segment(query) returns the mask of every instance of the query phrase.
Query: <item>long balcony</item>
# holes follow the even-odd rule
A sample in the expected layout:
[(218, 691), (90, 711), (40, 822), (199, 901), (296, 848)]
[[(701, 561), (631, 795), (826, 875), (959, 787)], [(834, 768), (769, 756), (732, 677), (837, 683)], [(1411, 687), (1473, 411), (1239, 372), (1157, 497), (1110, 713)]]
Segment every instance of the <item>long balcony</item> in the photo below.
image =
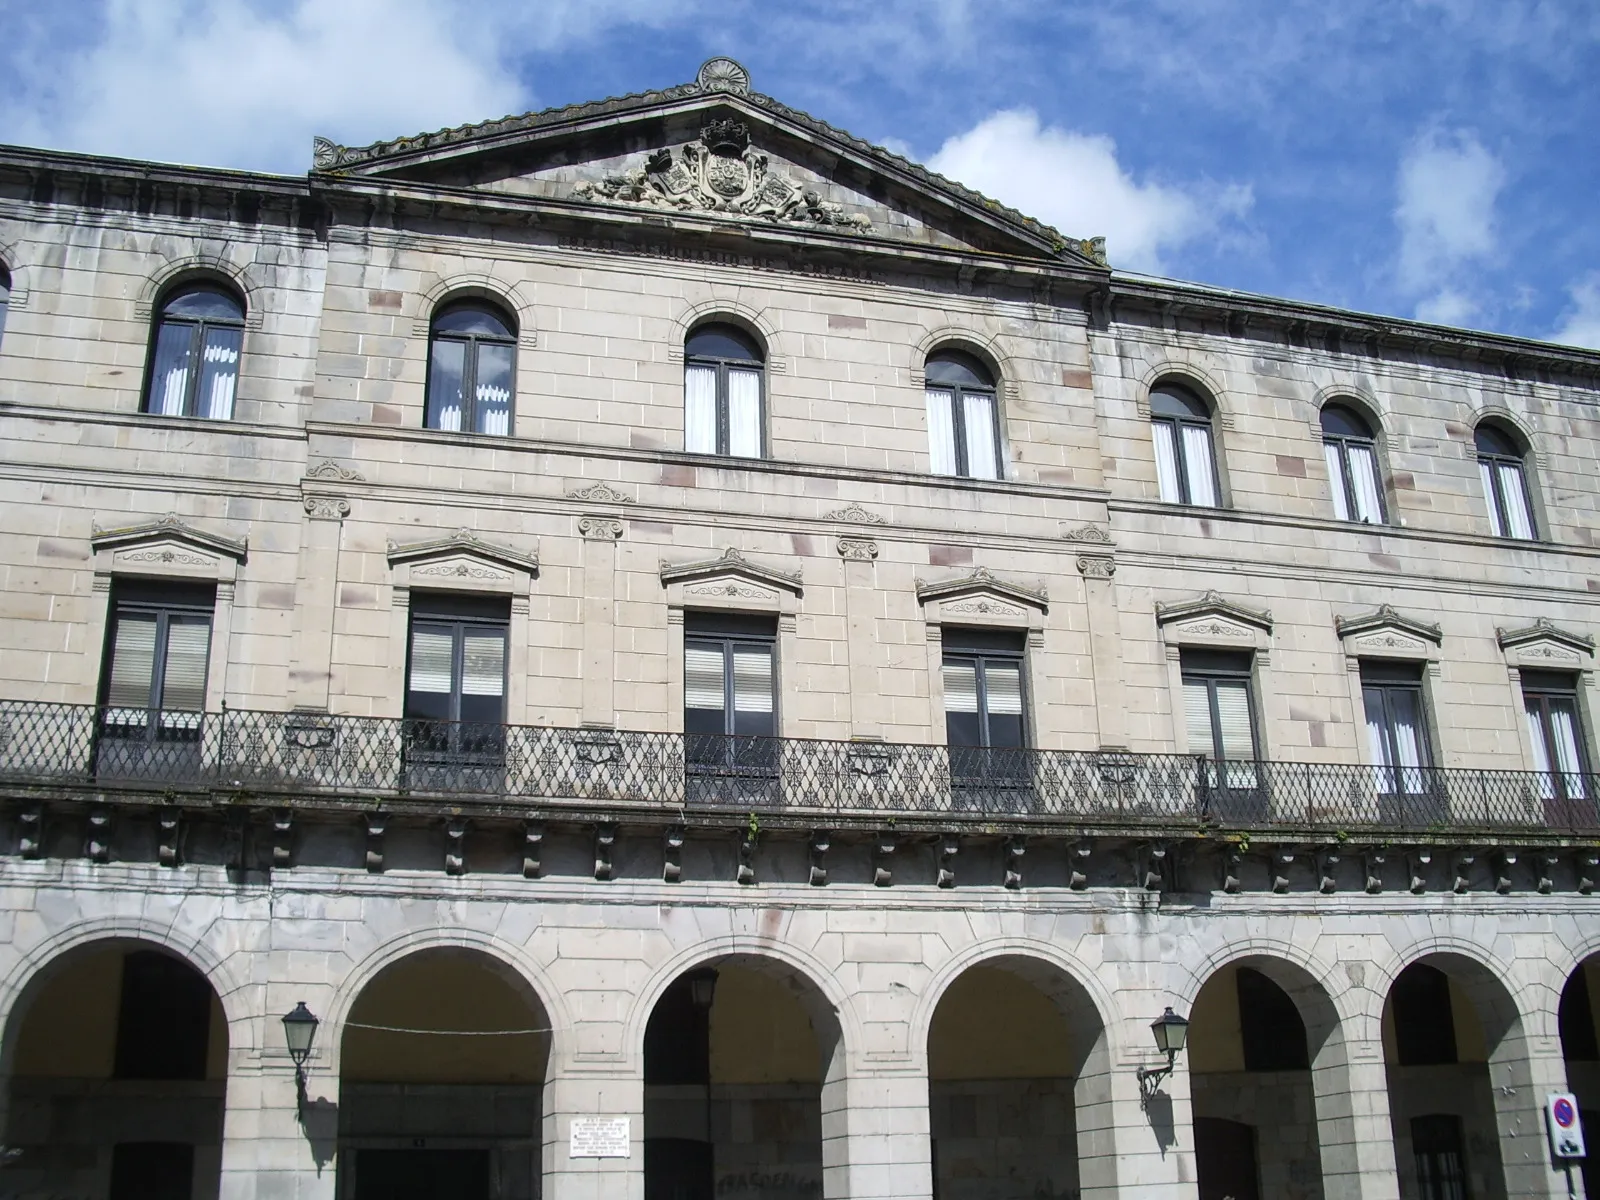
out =
[(473, 725), (288, 712), (185, 713), (0, 701), (0, 783), (16, 797), (45, 789), (145, 804), (236, 802), (314, 808), (430, 807), (463, 813), (568, 812), (623, 820), (756, 815), (800, 824), (896, 824), (904, 826), (1255, 831), (1385, 840), (1393, 838), (1589, 838), (1600, 834), (1600, 776), (1273, 762), (1216, 763), (1197, 756), (1045, 750), (973, 750), (935, 745), (726, 737), (532, 726)]

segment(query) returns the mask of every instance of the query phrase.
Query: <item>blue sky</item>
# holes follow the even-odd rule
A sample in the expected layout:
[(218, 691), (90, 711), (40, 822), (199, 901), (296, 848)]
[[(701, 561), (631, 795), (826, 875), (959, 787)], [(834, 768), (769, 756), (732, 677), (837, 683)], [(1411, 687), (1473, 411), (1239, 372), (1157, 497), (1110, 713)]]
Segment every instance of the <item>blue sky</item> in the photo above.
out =
[(729, 53), (748, 65), (757, 89), (942, 170), (1077, 236), (1107, 235), (1113, 266), (1314, 302), (1600, 347), (1600, 69), (1600, 7), (1591, 0), (1096, 0), (1095, 4), (1040, 0), (325, 0), (0, 0), (0, 142), (297, 173), (307, 169), (313, 132), (350, 144), (686, 81), (708, 55)]

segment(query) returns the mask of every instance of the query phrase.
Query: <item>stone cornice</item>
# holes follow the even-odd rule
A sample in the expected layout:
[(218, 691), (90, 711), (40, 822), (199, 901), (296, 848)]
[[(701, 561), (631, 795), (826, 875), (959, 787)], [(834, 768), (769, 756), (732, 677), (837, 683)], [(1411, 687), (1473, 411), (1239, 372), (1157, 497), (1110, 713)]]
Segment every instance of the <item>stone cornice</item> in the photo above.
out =
[(1032, 588), (997, 577), (986, 568), (977, 567), (967, 574), (953, 579), (935, 582), (917, 581), (916, 589), (919, 602), (925, 604), (977, 593), (986, 593), (1029, 606), (1043, 612), (1048, 610), (1047, 594), (1043, 588)]
[(1209, 591), (1196, 600), (1174, 603), (1158, 602), (1155, 606), (1156, 621), (1159, 626), (1182, 620), (1207, 616), (1222, 616), (1260, 629), (1270, 634), (1274, 625), (1270, 611), (1252, 609), (1229, 600), (1214, 591)]
[(1496, 628), (1497, 644), (1503, 649), (1510, 649), (1538, 641), (1551, 641), (1590, 655), (1594, 654), (1595, 644), (1592, 636), (1572, 632), (1557, 626), (1546, 618), (1541, 617), (1531, 625), (1511, 630)]
[(391, 540), (388, 544), (387, 557), (391, 565), (458, 554), (463, 554), (497, 564), (532, 575), (537, 575), (539, 567), (537, 554), (527, 555), (501, 544), (488, 541), (465, 529), (461, 529), (448, 536), (401, 544)]
[(785, 572), (749, 561), (735, 547), (727, 547), (720, 557), (675, 564), (663, 560), (660, 564), (660, 578), (663, 586), (719, 577), (734, 576), (756, 583), (789, 591), (797, 597), (803, 594), (801, 572)]
[(1385, 604), (1368, 613), (1356, 616), (1335, 616), (1335, 629), (1341, 640), (1383, 629), (1397, 630), (1440, 646), (1443, 635), (1439, 625), (1426, 623), (1405, 617), (1389, 605)]

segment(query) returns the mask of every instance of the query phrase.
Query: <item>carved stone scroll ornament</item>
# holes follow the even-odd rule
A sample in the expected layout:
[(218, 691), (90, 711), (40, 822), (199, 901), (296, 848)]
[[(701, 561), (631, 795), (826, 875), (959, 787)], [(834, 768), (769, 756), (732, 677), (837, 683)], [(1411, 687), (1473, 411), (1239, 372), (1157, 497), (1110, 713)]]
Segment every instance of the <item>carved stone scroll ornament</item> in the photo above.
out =
[(347, 467), (331, 459), (324, 459), (307, 470), (306, 478), (320, 480), (331, 480), (345, 482), (365, 482), (365, 476), (358, 470)]
[(879, 546), (875, 541), (864, 539), (840, 538), (837, 542), (837, 550), (841, 557), (848, 560), (867, 561), (875, 560), (879, 555)]
[(602, 481), (586, 486), (570, 490), (565, 495), (570, 499), (600, 504), (625, 504), (633, 502), (633, 498)]
[(613, 518), (590, 516), (579, 517), (578, 528), (581, 536), (587, 540), (612, 541), (622, 538), (623, 526), (621, 521)]
[(823, 519), (828, 521), (849, 522), (867, 524), (884, 524), (883, 517), (865, 508), (857, 502), (853, 502), (847, 506), (824, 514)]
[(870, 222), (863, 214), (846, 212), (841, 205), (824, 200), (814, 188), (803, 187), (771, 169), (768, 157), (750, 146), (750, 130), (743, 122), (724, 117), (705, 124), (696, 140), (683, 146), (676, 155), (665, 147), (650, 154), (642, 166), (625, 169), (598, 182), (582, 181), (573, 188), (575, 197), (634, 206), (692, 212), (710, 212), (763, 219), (776, 223), (833, 227), (852, 232), (869, 230)]
[(1078, 556), (1076, 562), (1077, 568), (1081, 574), (1088, 578), (1109, 579), (1115, 575), (1115, 559), (1109, 555), (1097, 555), (1085, 554)]

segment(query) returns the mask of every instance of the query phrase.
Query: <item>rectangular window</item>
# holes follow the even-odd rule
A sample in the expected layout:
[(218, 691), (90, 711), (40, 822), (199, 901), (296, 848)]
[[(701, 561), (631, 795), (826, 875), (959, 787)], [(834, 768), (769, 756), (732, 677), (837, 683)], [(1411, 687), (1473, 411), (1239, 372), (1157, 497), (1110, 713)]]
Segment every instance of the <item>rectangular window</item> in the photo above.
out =
[(1526, 484), (1522, 466), (1516, 462), (1503, 459), (1479, 458), (1480, 474), (1491, 518), (1491, 528), (1495, 536), (1529, 540), (1534, 536), (1531, 512), (1528, 502)]
[(929, 386), (925, 394), (930, 444), (930, 469), (936, 474), (991, 480), (999, 478), (998, 428), (995, 396), (987, 391)]
[(1206, 756), (1216, 764), (1209, 770), (1209, 785), (1231, 789), (1255, 789), (1259, 787), (1251, 654), (1219, 651), (1183, 650), (1181, 660), (1185, 713), (1190, 753)]
[(951, 775), (958, 786), (1027, 787), (1031, 775), (1026, 753), (1024, 634), (1011, 632), (948, 628), (944, 630), (942, 674)]
[(412, 599), (405, 710), (411, 754), (498, 756), (503, 748), (509, 603), (506, 598), (414, 593)]
[(1377, 767), (1376, 784), (1379, 794), (1393, 796), (1422, 796), (1433, 792), (1431, 749), (1426, 726), (1421, 664), (1412, 662), (1386, 662), (1362, 661), (1360, 668), (1370, 753)]
[(1374, 524), (1384, 523), (1374, 446), (1346, 439), (1330, 439), (1323, 443), (1335, 513), (1339, 520), (1352, 520)]
[(1521, 675), (1526, 717), (1537, 771), (1543, 776), (1544, 799), (1584, 799), (1588, 794), (1586, 776), (1588, 769), (1579, 713), (1576, 676), (1562, 673), (1524, 670)]
[(1437, 1114), (1416, 1117), (1411, 1120), (1410, 1127), (1417, 1173), (1418, 1200), (1469, 1200), (1461, 1120), (1457, 1115)]
[(102, 681), (103, 729), (106, 737), (157, 742), (196, 742), (199, 738), (205, 702), (212, 616), (215, 602), (215, 586), (119, 581), (114, 592), (108, 655)]
[(776, 623), (774, 618), (753, 615), (688, 613), (685, 619), (685, 672), (684, 725), (689, 763), (705, 768), (747, 768), (758, 773), (775, 770), (776, 704)]
[(1211, 432), (1209, 424), (1157, 418), (1152, 424), (1160, 497), (1164, 502), (1216, 507), (1218, 500)]

